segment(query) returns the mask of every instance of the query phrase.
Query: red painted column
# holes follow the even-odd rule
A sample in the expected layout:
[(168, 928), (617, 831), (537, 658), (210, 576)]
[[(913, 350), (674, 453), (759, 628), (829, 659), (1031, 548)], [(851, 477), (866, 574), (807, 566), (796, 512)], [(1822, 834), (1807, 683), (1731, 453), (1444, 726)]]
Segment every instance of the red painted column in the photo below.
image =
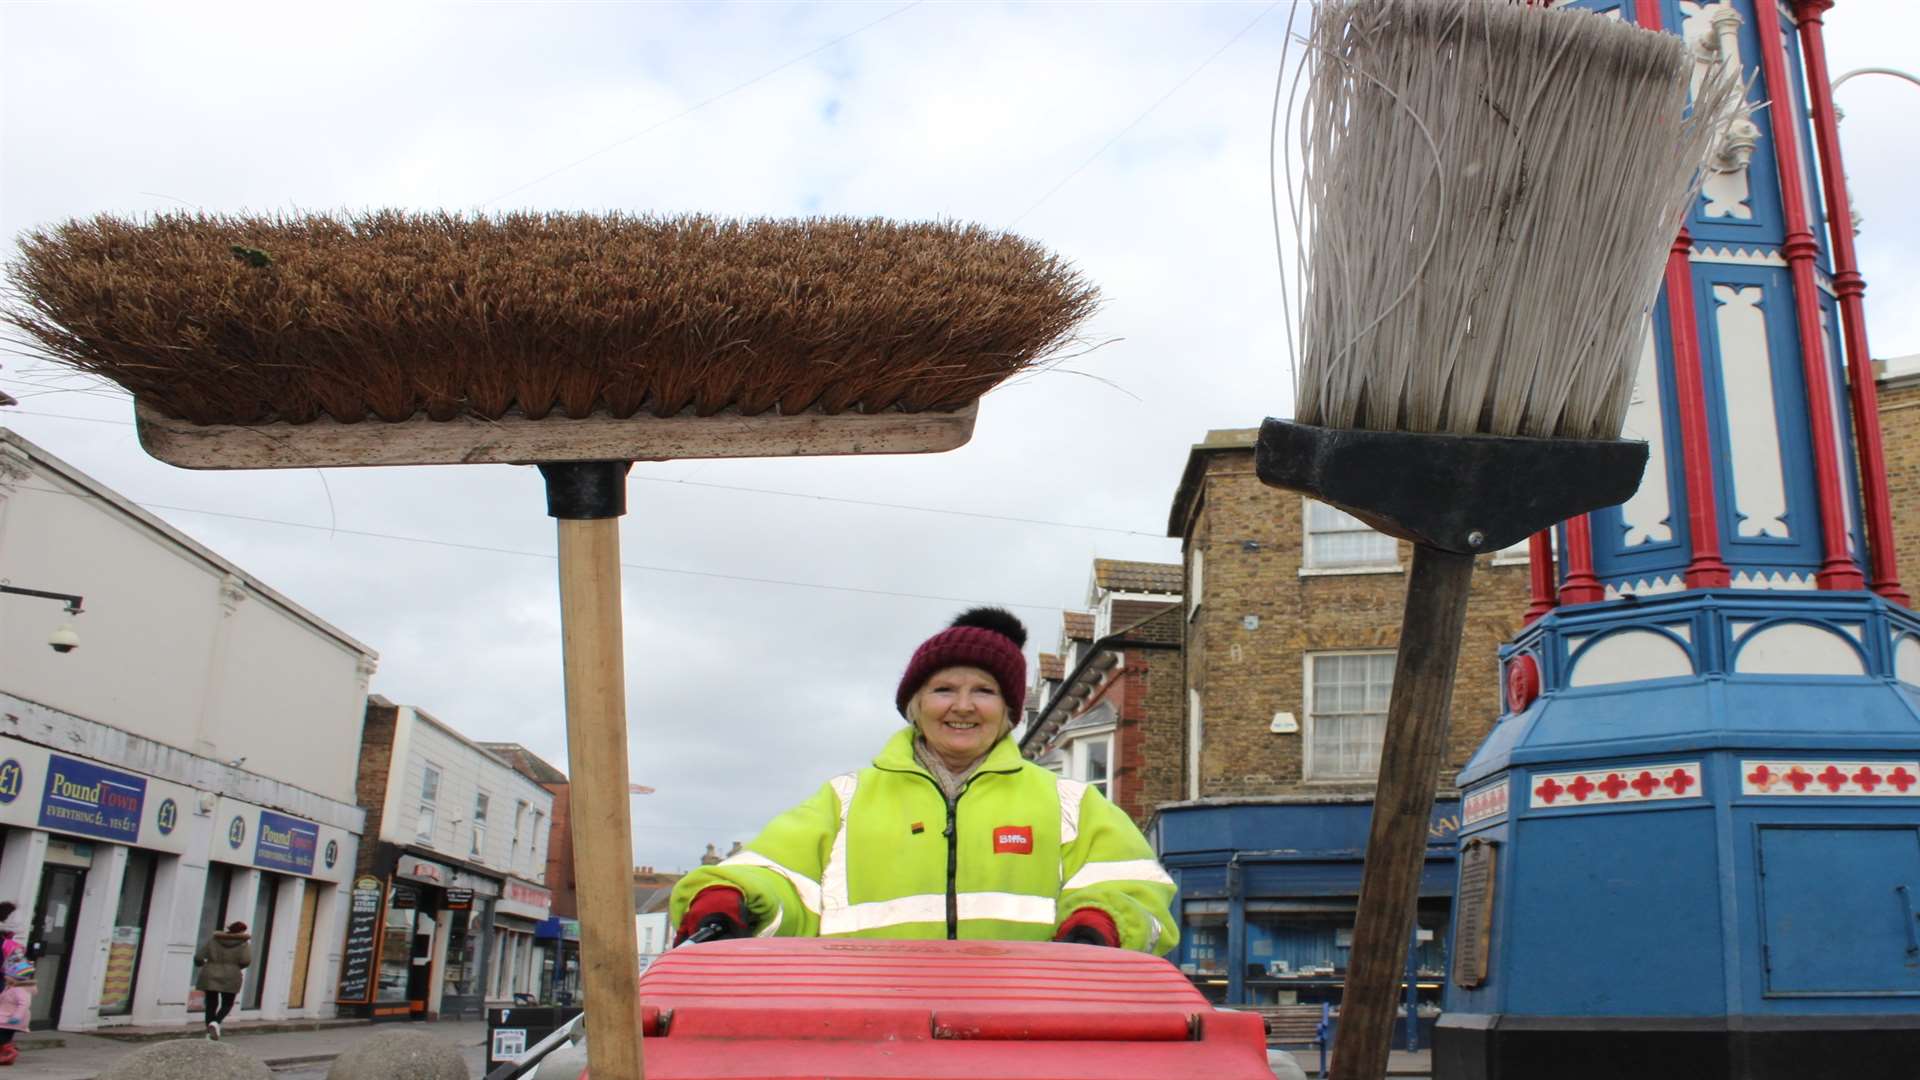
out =
[(1524, 614), (1523, 625), (1535, 621), (1553, 609), (1555, 605), (1553, 582), (1553, 560), (1550, 529), (1533, 534), (1529, 539), (1529, 559), (1530, 603)]
[(1813, 263), (1818, 249), (1809, 221), (1791, 83), (1779, 15), (1769, 0), (1756, 5), (1760, 24), (1756, 27), (1770, 112), (1768, 127), (1778, 168), (1786, 227), (1783, 249), (1791, 274), (1819, 502), (1822, 563), (1815, 577), (1822, 590), (1863, 590), (1866, 580), (1848, 552), (1840, 467), (1832, 420), (1834, 405)]
[(1731, 573), (1721, 556), (1717, 520), (1717, 500), (1696, 317), (1696, 310), (1690, 260), (1691, 236), (1683, 227), (1671, 247), (1666, 274), (1666, 291), (1676, 387), (1676, 402), (1680, 418), (1680, 436), (1692, 557), (1683, 577), (1689, 589), (1728, 587)]
[(1795, 0), (1795, 11), (1801, 27), (1803, 56), (1810, 93), (1809, 103), (1827, 206), (1835, 288), (1841, 317), (1866, 524), (1872, 590), (1893, 602), (1910, 607), (1910, 598), (1898, 581), (1882, 435), (1862, 301), (1865, 285), (1858, 268), (1852, 228), (1852, 210), (1845, 177), (1824, 43), (1822, 14), (1832, 6), (1832, 0)]
[(1560, 604), (1573, 604), (1597, 602), (1605, 598), (1604, 588), (1594, 574), (1590, 518), (1584, 514), (1567, 520), (1565, 524), (1567, 540), (1565, 554), (1567, 570), (1566, 577), (1559, 590)]

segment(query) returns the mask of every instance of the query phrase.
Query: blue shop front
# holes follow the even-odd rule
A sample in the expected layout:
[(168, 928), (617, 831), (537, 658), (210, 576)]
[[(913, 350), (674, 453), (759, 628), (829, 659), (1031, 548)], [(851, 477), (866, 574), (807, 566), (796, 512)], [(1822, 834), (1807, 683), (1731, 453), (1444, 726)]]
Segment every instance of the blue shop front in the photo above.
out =
[[(1181, 921), (1182, 942), (1172, 958), (1206, 996), (1217, 1004), (1248, 1006), (1338, 1006), (1343, 992), (1372, 805), (1367, 799), (1217, 798), (1161, 806), (1149, 827), (1149, 839), (1178, 888), (1175, 913)], [(1425, 1032), (1438, 1017), (1455, 880), (1455, 845), (1459, 828), (1459, 800), (1441, 799), (1433, 813), (1420, 892), (1418, 925), (1404, 986), (1420, 1021), (1416, 1045), (1427, 1044)], [(1396, 1025), (1396, 1046), (1407, 1043), (1406, 1025)]]

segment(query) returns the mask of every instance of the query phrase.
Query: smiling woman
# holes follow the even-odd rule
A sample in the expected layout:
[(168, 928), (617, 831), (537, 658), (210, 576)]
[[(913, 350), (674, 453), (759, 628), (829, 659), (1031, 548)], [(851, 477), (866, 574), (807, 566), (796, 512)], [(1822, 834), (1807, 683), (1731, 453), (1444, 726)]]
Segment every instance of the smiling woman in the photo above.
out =
[(1025, 627), (1004, 609), (978, 608), (965, 613), (914, 651), (896, 691), (896, 707), (910, 725), (893, 736), (868, 768), (833, 778), (810, 800), (777, 818), (741, 853), (680, 879), (671, 906), (682, 938), (704, 929), (711, 936), (829, 936), (1063, 941), (1167, 953), (1178, 937), (1168, 906), (1175, 889), (1136, 827), (1097, 790), (1026, 762), (1008, 735), (1025, 699)]

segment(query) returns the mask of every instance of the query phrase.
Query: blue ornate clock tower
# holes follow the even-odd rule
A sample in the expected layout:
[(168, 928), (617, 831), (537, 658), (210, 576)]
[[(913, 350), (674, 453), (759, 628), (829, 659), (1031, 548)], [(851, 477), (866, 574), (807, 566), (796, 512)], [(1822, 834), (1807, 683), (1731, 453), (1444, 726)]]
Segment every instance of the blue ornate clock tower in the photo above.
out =
[(1652, 444), (1643, 488), (1625, 504), (1561, 526), (1557, 581), (1547, 536), (1534, 538), (1535, 620), (1501, 652), (1510, 708), (1464, 771), (1459, 885), (1444, 1014), (1434, 1036), (1436, 1080), (1612, 1077), (1909, 1079), (1920, 1075), (1920, 628), (1898, 583), (1851, 227), (1820, 29), (1830, 0), (1570, 0), (1562, 4), (1685, 36), (1702, 65), (1735, 61), (1753, 81), (1752, 107), (1721, 134), (1705, 188), (1675, 244), (1648, 338), (1626, 435)]

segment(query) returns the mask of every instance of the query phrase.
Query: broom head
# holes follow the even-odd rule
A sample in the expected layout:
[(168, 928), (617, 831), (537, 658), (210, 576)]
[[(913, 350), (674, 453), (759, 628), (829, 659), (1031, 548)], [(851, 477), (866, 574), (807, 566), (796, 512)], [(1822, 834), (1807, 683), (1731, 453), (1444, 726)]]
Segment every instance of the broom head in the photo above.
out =
[(1736, 70), (1699, 70), (1680, 38), (1583, 12), (1545, 10), (1498, 0), (1324, 0), (1315, 14), (1301, 126), (1302, 299), (1296, 417), (1303, 424), (1374, 430), (1589, 439), (1618, 439), (1667, 252), (1698, 184), (1709, 143), (1745, 95)]
[(487, 461), (543, 461), (937, 450), (966, 442), (979, 396), (1062, 346), (1095, 305), (1095, 292), (1077, 273), (1030, 241), (968, 225), (843, 219), (729, 221), (712, 218), (530, 213), (488, 217), (384, 211), (348, 215), (99, 217), (27, 233), (9, 270), (18, 301), (5, 318), (49, 356), (133, 393), (145, 445), (162, 459), (200, 468)]

